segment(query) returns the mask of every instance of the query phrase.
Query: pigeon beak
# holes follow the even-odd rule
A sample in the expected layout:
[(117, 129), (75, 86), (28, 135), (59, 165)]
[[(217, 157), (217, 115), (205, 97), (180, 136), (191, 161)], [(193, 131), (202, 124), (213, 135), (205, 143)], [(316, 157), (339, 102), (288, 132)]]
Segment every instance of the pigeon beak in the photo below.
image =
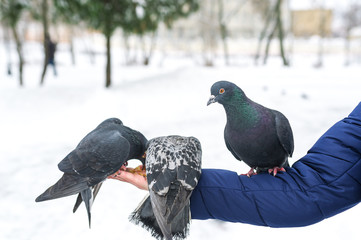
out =
[(143, 166), (145, 166), (146, 154), (146, 153), (145, 151), (141, 158), (141, 163), (142, 161)]
[(207, 103), (207, 106), (211, 104), (216, 102), (215, 98), (217, 98), (213, 95), (212, 94)]

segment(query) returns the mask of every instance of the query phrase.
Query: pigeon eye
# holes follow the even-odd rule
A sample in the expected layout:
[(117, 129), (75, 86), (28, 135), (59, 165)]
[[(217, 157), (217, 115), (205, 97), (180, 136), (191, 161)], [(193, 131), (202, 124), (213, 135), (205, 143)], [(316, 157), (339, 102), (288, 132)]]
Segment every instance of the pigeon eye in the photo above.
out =
[(226, 89), (222, 88), (219, 90), (219, 94), (222, 94), (226, 91), (224, 90)]

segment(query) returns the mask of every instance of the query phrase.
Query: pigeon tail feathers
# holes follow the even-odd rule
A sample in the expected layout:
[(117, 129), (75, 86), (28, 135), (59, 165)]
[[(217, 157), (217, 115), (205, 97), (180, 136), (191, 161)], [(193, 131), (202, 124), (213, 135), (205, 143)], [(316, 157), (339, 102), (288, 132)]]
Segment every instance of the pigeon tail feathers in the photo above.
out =
[[(80, 193), (79, 193), (75, 204), (73, 209), (73, 213), (77, 212), (76, 211), (83, 201), (83, 200)], [(93, 203), (101, 187), (103, 182), (102, 182), (98, 184), (93, 187)]]
[(81, 178), (76, 175), (72, 174), (69, 174), (65, 173), (54, 185), (50, 187), (42, 194), (37, 197), (35, 201), (38, 202), (55, 199), (65, 197), (76, 194), (88, 188), (87, 182), (86, 179)]
[[(129, 217), (129, 221), (135, 224), (140, 226), (150, 232), (153, 237), (159, 240), (164, 239), (164, 236), (155, 217), (152, 207), (149, 195), (148, 193), (143, 200), (135, 210), (131, 214)], [(173, 239), (178, 240), (185, 239), (189, 234), (191, 214), (190, 213), (190, 208), (188, 204), (177, 216), (171, 227), (172, 231)]]
[(91, 228), (91, 208), (93, 201), (93, 196), (92, 192), (90, 188), (87, 188), (80, 193), (83, 200), (86, 206), (88, 218), (89, 224), (89, 228)]

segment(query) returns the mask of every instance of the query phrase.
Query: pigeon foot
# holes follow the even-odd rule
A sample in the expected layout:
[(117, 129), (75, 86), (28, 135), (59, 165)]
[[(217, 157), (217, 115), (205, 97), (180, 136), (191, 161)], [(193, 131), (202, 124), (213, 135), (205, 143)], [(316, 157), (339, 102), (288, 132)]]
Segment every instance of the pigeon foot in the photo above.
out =
[(254, 171), (254, 168), (251, 168), (247, 174), (240, 174), (243, 175), (248, 175), (246, 176), (250, 177), (254, 175), (257, 175), (257, 172)]
[(271, 174), (273, 171), (273, 176), (276, 176), (278, 172), (286, 172), (286, 170), (282, 167), (273, 167), (275, 168), (268, 169), (268, 173)]

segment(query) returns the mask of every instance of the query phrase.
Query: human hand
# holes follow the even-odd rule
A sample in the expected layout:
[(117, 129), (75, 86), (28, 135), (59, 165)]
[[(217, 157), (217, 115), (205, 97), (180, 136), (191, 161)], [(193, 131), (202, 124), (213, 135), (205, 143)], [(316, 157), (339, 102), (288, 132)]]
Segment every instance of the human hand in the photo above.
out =
[(115, 174), (108, 176), (109, 179), (114, 179), (129, 183), (143, 190), (148, 190), (148, 185), (146, 177), (146, 172), (145, 167), (143, 170), (143, 165), (141, 165), (135, 168), (128, 168), (123, 165)]

